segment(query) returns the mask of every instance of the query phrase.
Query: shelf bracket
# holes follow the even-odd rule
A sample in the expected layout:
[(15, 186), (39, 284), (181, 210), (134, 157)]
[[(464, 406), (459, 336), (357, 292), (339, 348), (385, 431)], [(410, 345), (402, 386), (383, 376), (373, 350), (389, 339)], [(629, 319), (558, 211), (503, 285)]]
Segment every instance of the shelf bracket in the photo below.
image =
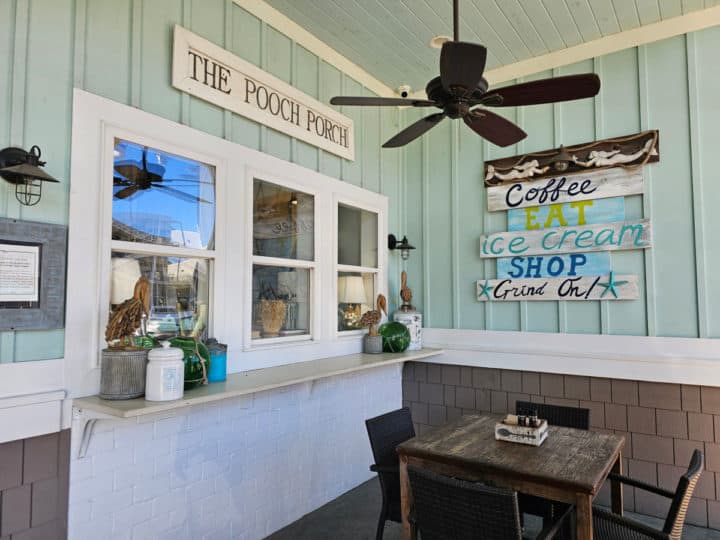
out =
[(85, 409), (73, 408), (73, 424), (77, 424), (77, 429), (81, 431), (80, 441), (78, 447), (77, 458), (81, 459), (85, 458), (97, 424), (98, 420), (117, 420), (117, 417)]

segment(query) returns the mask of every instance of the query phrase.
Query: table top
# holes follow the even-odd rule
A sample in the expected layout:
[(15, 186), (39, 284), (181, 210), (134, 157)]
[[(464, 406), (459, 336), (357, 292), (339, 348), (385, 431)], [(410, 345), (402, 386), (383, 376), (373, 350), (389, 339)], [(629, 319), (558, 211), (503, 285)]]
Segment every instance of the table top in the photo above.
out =
[(539, 447), (510, 442), (494, 440), (494, 425), (502, 419), (503, 415), (485, 414), (471, 414), (433, 429), (398, 446), (398, 454), (453, 466), (470, 472), (496, 474), (549, 485), (580, 493), (596, 494), (624, 446), (624, 436), (553, 426), (549, 426), (547, 440)]

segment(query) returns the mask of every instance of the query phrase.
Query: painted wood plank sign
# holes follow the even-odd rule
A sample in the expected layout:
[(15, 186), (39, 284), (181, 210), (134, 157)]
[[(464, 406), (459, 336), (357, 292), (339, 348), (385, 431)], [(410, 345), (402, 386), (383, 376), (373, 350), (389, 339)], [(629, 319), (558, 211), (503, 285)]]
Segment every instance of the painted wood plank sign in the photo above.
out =
[(605, 251), (637, 249), (651, 248), (651, 233), (650, 220), (644, 220), (582, 226), (558, 227), (540, 230), (501, 232), (482, 236), (480, 242), (480, 258), (492, 258), (512, 256), (551, 255), (562, 253)]
[(490, 187), (487, 188), (487, 202), (489, 211), (507, 210), (532, 206), (540, 206), (560, 203), (580, 201), (639, 194), (643, 193), (643, 175), (640, 169), (631, 170), (619, 168), (612, 168), (566, 176), (560, 176), (534, 181), (526, 181)]
[(211, 42), (177, 25), (174, 28), (174, 41), (172, 75), (172, 85), (182, 91), (253, 120), (293, 137), (349, 160), (354, 160), (354, 132), (352, 120), (279, 79)]
[(613, 197), (604, 199), (575, 201), (568, 203), (560, 203), (543, 206), (538, 206), (512, 209), (507, 211), (508, 219), (508, 231), (543, 229), (553, 227), (604, 223), (625, 221), (625, 206), (623, 197)]
[(611, 272), (605, 275), (558, 278), (522, 279), (492, 279), (478, 280), (476, 284), (478, 301), (530, 301), (553, 300), (576, 301), (599, 300), (636, 300), (639, 296), (637, 275), (616, 275)]
[(498, 278), (543, 278), (564, 276), (568, 277), (588, 275), (599, 275), (609, 273), (611, 269), (610, 252), (592, 252), (590, 253), (577, 253), (547, 256), (540, 255), (524, 257), (520, 256), (501, 258), (497, 258), (497, 270), (496, 274)]

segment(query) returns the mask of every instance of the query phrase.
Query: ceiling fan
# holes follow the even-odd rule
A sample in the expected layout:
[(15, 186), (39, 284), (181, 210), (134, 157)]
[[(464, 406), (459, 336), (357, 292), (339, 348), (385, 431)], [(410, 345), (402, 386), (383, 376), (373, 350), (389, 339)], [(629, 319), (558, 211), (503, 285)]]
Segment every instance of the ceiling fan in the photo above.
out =
[(425, 117), (410, 125), (383, 144), (384, 148), (399, 147), (407, 144), (422, 135), (446, 117), (453, 119), (462, 118), (466, 125), (482, 137), (499, 146), (509, 146), (525, 138), (527, 134), (518, 126), (501, 116), (490, 111), (485, 107), (509, 107), (559, 102), (592, 97), (600, 91), (600, 80), (596, 74), (590, 73), (557, 77), (517, 84), (490, 90), (483, 76), (488, 51), (483, 45), (459, 41), (459, 23), (458, 0), (453, 0), (454, 38), (442, 45), (440, 60), (440, 76), (430, 80), (426, 87), (427, 99), (338, 96), (329, 100), (332, 105), (437, 107), (443, 111)]
[(178, 187), (183, 185), (196, 186), (200, 183), (207, 183), (194, 180), (167, 179), (163, 178), (166, 169), (160, 164), (148, 164), (147, 159), (148, 148), (143, 148), (142, 155), (142, 168), (138, 167), (136, 161), (116, 162), (114, 168), (113, 186), (122, 188), (114, 193), (114, 197), (118, 199), (125, 199), (141, 191), (153, 188), (159, 188), (169, 195), (188, 202), (211, 204), (211, 201), (187, 193), (176, 188), (165, 185), (167, 183), (174, 183)]

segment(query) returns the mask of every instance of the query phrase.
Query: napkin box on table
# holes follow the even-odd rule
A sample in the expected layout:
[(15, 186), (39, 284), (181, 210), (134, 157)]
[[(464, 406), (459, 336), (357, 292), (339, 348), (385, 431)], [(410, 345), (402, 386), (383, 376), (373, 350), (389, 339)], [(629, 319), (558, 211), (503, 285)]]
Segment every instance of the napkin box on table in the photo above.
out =
[(539, 446), (543, 443), (547, 436), (547, 429), (548, 425), (546, 420), (542, 420), (539, 427), (535, 427), (507, 424), (500, 422), (496, 423), (495, 428), (495, 439), (510, 442)]

